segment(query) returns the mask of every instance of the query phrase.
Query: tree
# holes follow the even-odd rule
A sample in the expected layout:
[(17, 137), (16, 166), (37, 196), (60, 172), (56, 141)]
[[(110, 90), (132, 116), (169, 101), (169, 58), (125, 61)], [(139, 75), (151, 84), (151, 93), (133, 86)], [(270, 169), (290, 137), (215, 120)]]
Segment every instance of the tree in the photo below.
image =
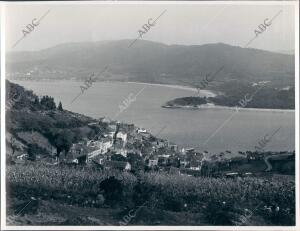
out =
[(28, 151), (27, 149), (28, 155), (28, 159), (32, 161), (34, 161), (36, 158), (36, 154), (37, 154), (39, 150), (38, 145), (34, 144), (29, 144), (28, 147)]
[(56, 105), (54, 101), (54, 98), (47, 96), (43, 96), (40, 101), (40, 104), (47, 110), (51, 110), (56, 109)]
[(59, 102), (58, 109), (58, 110), (63, 111), (62, 104), (63, 103)]
[(127, 156), (127, 160), (131, 165), (133, 170), (134, 169), (141, 169), (143, 165), (144, 165), (143, 160), (141, 156), (135, 153), (128, 153)]
[(126, 158), (120, 154), (115, 154), (111, 156), (111, 160), (114, 161), (126, 161)]
[(67, 153), (69, 150), (72, 144), (73, 138), (74, 137), (72, 133), (69, 131), (64, 130), (60, 133), (56, 134), (54, 140), (54, 144), (57, 149), (57, 156), (59, 157), (60, 152), (65, 151)]
[(123, 191), (123, 186), (120, 180), (116, 179), (114, 176), (110, 176), (110, 177), (104, 180), (100, 183), (100, 189), (104, 191), (104, 195), (105, 199), (106, 200), (113, 203), (121, 200)]
[(34, 101), (32, 107), (33, 110), (35, 111), (40, 109), (40, 105), (39, 98), (36, 96), (34, 96)]
[(11, 134), (10, 142), (12, 150), (12, 155), (14, 155), (16, 148), (16, 140)]

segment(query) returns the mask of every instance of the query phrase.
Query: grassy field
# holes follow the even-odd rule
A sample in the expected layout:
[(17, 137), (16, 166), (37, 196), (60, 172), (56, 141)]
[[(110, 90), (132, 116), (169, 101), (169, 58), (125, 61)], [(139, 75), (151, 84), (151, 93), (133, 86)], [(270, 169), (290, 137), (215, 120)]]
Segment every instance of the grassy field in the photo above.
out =
[[(110, 211), (111, 220), (102, 217), (98, 223), (117, 225), (122, 224), (123, 217), (131, 211), (139, 211), (134, 213), (134, 219), (124, 223), (128, 225), (140, 224), (145, 225), (162, 224), (185, 225), (188, 218), (190, 225), (295, 225), (295, 184), (293, 176), (273, 175), (261, 177), (253, 177), (229, 179), (223, 178), (195, 177), (183, 175), (174, 175), (162, 173), (147, 173), (141, 172), (135, 175), (126, 172), (106, 171), (86, 167), (52, 166), (37, 164), (28, 164), (26, 165), (15, 165), (7, 166), (8, 212), (10, 216), (30, 216), (32, 225), (41, 223), (33, 218), (37, 216), (37, 211), (42, 211), (39, 207), (48, 203), (53, 204), (57, 203), (65, 208), (71, 205), (74, 210), (82, 208), (87, 211), (85, 215), (81, 212), (77, 214), (79, 220), (85, 219), (84, 223), (92, 225), (97, 221), (92, 222), (88, 219), (95, 210), (105, 214)], [(69, 218), (67, 224), (81, 225)], [(27, 201), (31, 201), (30, 206), (22, 210)], [(58, 221), (54, 224), (62, 223), (67, 221)], [(61, 209), (54, 214), (65, 210)], [(187, 219), (181, 219), (184, 215)]]

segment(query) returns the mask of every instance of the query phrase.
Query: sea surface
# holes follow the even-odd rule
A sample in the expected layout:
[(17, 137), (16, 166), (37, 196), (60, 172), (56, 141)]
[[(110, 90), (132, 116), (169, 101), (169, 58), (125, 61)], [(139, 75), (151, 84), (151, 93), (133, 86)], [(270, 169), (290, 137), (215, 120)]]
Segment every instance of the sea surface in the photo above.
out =
[[(264, 146), (264, 150), (276, 151), (295, 150), (295, 110), (246, 109), (236, 110), (224, 107), (215, 107), (196, 109), (169, 109), (160, 107), (167, 101), (178, 97), (194, 96), (197, 93), (195, 89), (186, 87), (154, 84), (116, 82), (96, 82), (82, 93), (80, 86), (84, 86), (84, 82), (72, 81), (12, 81), (34, 91), (38, 95), (48, 95), (54, 97), (56, 102), (61, 101), (65, 109), (90, 116), (95, 118), (99, 118), (104, 116), (128, 123), (133, 123), (150, 131), (153, 135), (165, 138), (179, 145), (179, 147), (195, 147), (200, 150), (207, 150), (211, 152), (219, 152), (227, 150), (238, 151), (254, 150), (264, 138), (270, 137), (277, 130), (278, 130), (273, 136)], [(202, 90), (201, 95), (213, 95), (213, 93), (208, 91)]]

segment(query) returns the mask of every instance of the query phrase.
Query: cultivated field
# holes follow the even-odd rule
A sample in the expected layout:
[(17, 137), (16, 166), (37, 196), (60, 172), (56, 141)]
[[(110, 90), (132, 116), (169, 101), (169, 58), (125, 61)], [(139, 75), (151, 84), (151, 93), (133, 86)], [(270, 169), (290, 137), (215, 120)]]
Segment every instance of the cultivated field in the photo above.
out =
[[(52, 166), (37, 164), (29, 164), (25, 165), (7, 165), (8, 211), (9, 216), (40, 216), (42, 211), (38, 207), (46, 203), (54, 204), (59, 202), (59, 206), (72, 206), (76, 209), (83, 208), (87, 210), (86, 216), (93, 210), (89, 216), (96, 210), (110, 212), (114, 219), (109, 221), (102, 217), (100, 224), (108, 224), (119, 225), (122, 218), (132, 209), (138, 211), (128, 225), (141, 224), (145, 225), (156, 224), (163, 224), (183, 225), (181, 217), (184, 213), (191, 225), (293, 225), (295, 221), (295, 184), (293, 176), (276, 176), (272, 175), (261, 177), (250, 177), (229, 179), (223, 178), (195, 177), (184, 175), (176, 175), (154, 172), (145, 173), (141, 172), (134, 175), (128, 172), (108, 171), (86, 167)], [(147, 219), (151, 211), (159, 210), (158, 214), (165, 214)], [(26, 209), (22, 209), (28, 201), (32, 201)], [(39, 224), (34, 218), (30, 223)], [(84, 220), (82, 212), (77, 215)], [(95, 224), (87, 219), (86, 224)], [(169, 219), (173, 219), (172, 223)], [(62, 224), (58, 222), (54, 224)]]

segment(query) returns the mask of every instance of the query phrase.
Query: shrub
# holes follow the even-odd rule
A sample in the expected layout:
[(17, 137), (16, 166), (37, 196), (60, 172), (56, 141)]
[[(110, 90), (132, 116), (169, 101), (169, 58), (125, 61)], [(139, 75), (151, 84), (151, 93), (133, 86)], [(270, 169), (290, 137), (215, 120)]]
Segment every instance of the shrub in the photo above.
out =
[(204, 208), (203, 214), (204, 213), (205, 214), (205, 218), (210, 225), (226, 225), (230, 226), (235, 224), (234, 222), (237, 218), (239, 216), (239, 212), (235, 207), (233, 203), (227, 203), (224, 201), (216, 201), (210, 200)]
[(100, 189), (104, 191), (104, 195), (105, 199), (109, 202), (116, 202), (121, 201), (123, 192), (123, 187), (121, 181), (117, 179), (113, 176), (112, 176), (107, 179), (103, 180), (100, 184)]

